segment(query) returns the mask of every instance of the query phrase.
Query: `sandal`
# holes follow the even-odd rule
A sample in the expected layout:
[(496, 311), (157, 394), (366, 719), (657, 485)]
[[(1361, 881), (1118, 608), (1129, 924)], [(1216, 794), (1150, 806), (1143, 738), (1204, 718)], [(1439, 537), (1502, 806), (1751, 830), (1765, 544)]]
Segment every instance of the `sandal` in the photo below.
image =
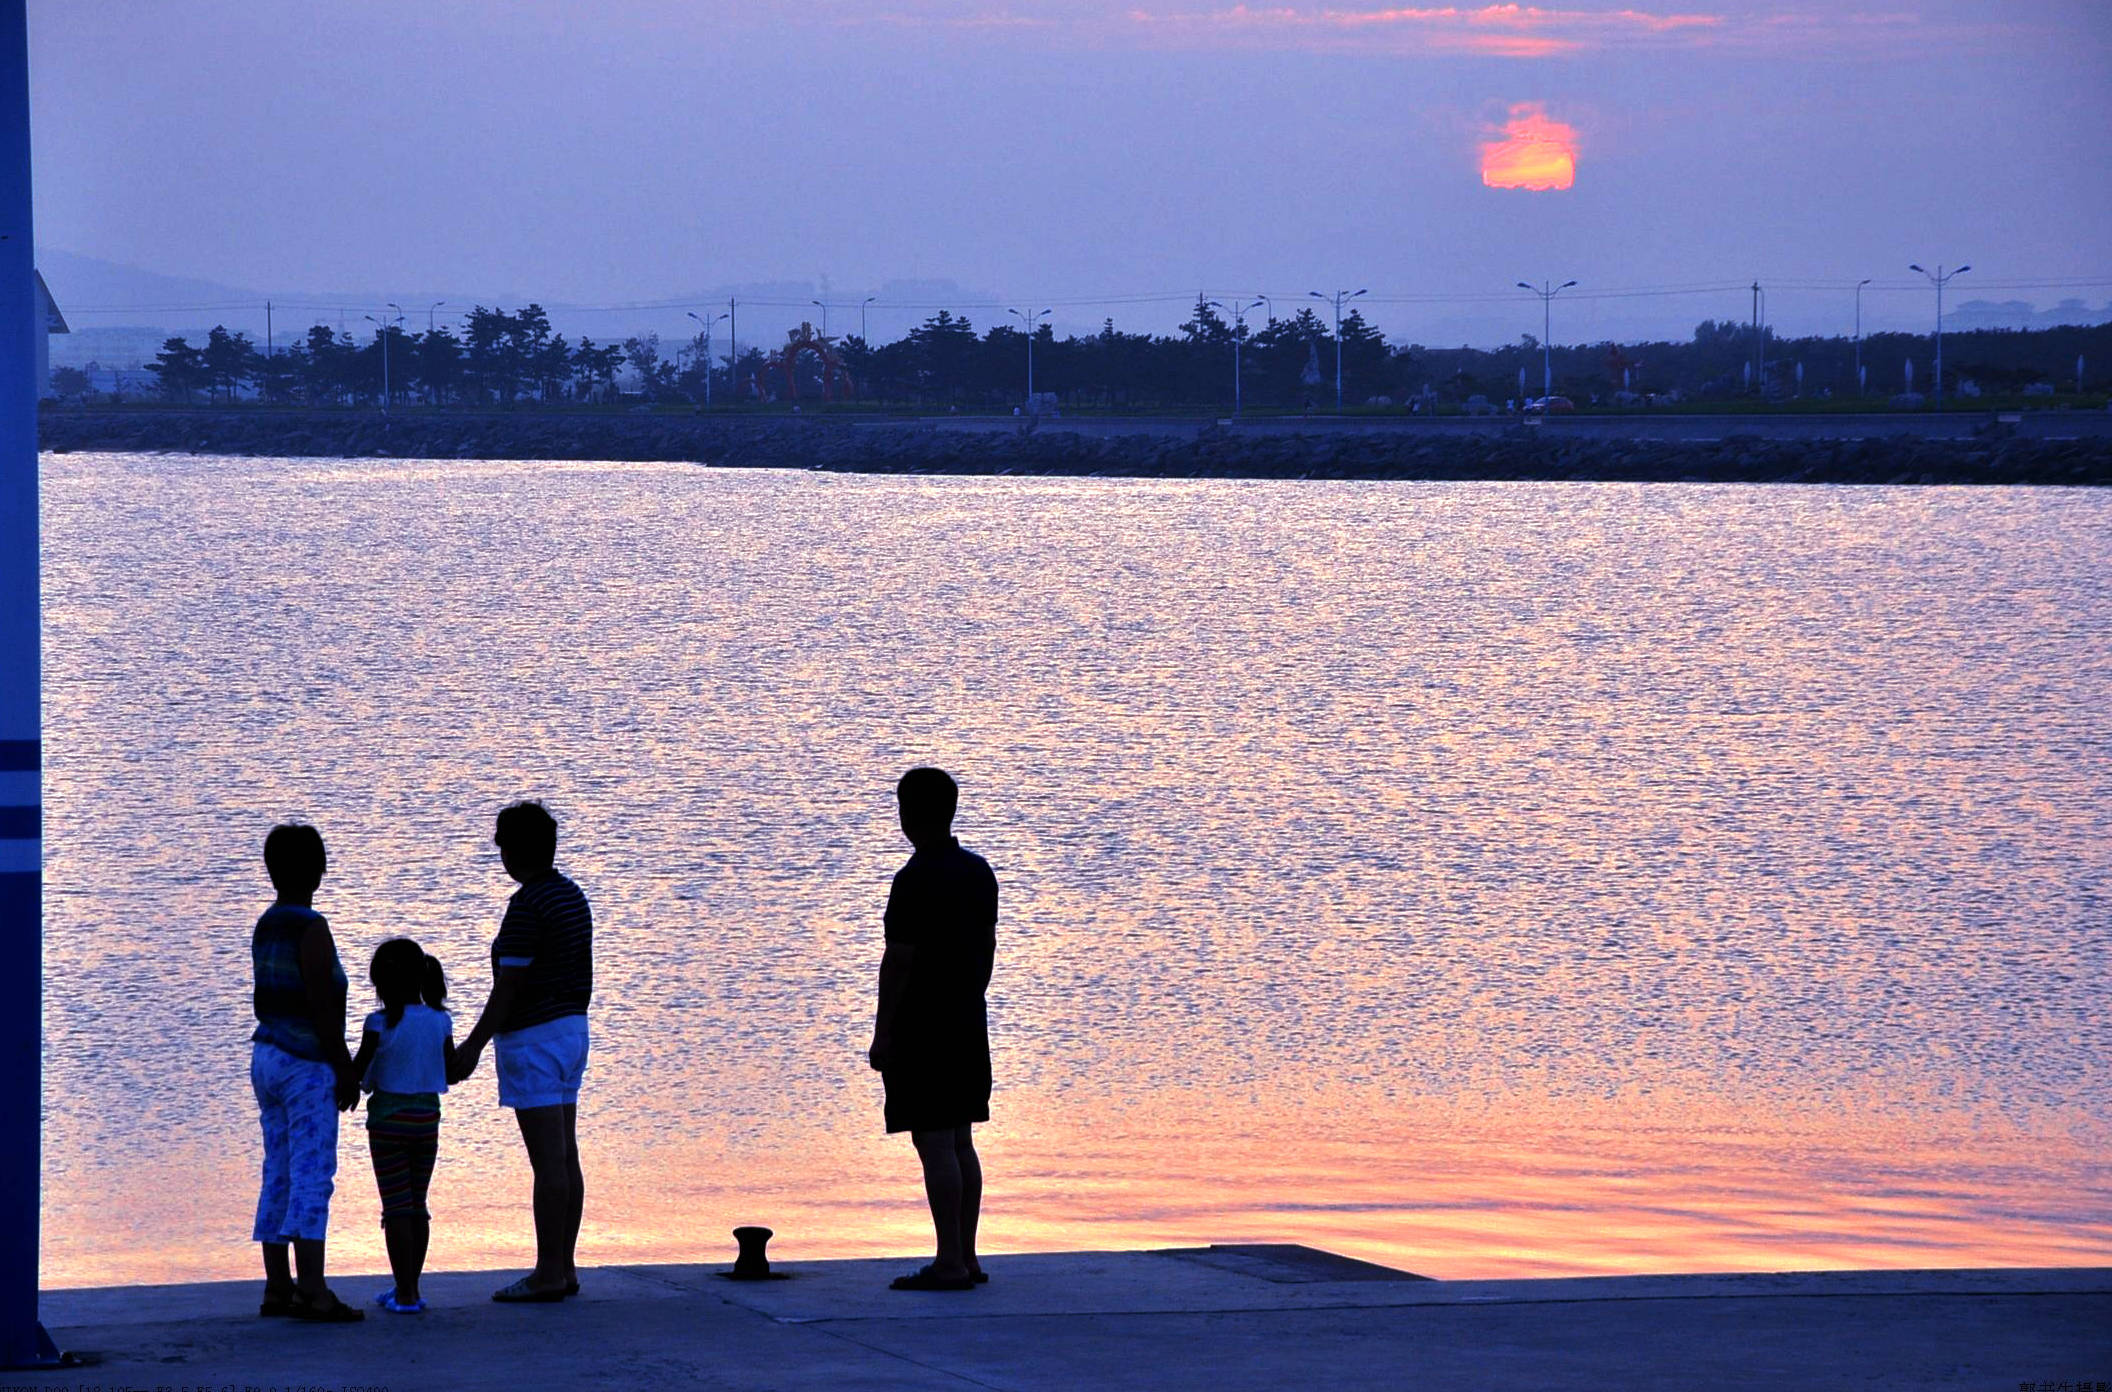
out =
[(976, 1282), (972, 1273), (956, 1277), (939, 1276), (931, 1265), (927, 1265), (914, 1272), (897, 1278), (890, 1283), (890, 1289), (906, 1291), (966, 1291), (974, 1289)]
[(407, 1303), (398, 1301), (395, 1288), (391, 1287), (377, 1295), (373, 1303), (382, 1310), (400, 1314), (417, 1314), (426, 1312), (427, 1306), (422, 1298)]
[(292, 1316), (296, 1295), (292, 1287), (277, 1293), (268, 1287), (259, 1308), (259, 1316), (267, 1318), (283, 1318)]
[(325, 1290), (319, 1300), (297, 1296), (291, 1303), (287, 1313), (291, 1318), (305, 1322), (340, 1323), (359, 1322), (365, 1320), (364, 1312), (343, 1302), (332, 1292)]
[(546, 1288), (537, 1288), (530, 1285), (531, 1277), (524, 1277), (493, 1293), (492, 1300), (499, 1303), (557, 1303), (564, 1300), (568, 1293), (566, 1287)]

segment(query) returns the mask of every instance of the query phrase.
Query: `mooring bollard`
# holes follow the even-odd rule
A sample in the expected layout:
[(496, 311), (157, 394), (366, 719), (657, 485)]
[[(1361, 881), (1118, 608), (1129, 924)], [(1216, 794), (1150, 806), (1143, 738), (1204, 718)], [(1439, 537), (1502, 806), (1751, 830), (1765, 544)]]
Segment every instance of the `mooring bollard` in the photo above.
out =
[(767, 1280), (773, 1277), (766, 1252), (767, 1244), (774, 1232), (766, 1227), (749, 1225), (732, 1229), (739, 1248), (737, 1258), (728, 1278), (736, 1280)]

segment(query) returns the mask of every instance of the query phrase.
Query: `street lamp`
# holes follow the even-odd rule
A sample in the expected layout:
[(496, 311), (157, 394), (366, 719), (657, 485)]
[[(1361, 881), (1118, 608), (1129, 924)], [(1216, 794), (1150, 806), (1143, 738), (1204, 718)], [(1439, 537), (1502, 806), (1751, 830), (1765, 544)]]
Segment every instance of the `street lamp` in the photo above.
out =
[[(1234, 415), (1239, 415), (1242, 409), (1242, 382), (1241, 357), (1242, 342), (1245, 335), (1244, 326), (1244, 314), (1254, 308), (1266, 304), (1266, 297), (1257, 296), (1253, 301), (1233, 305), (1234, 317), (1233, 339), (1235, 356), (1234, 393)], [(1224, 308), (1218, 302), (1212, 301), (1213, 307)]]
[(729, 317), (728, 313), (721, 313), (708, 320), (693, 311), (686, 311), (687, 316), (698, 321), (701, 327), (703, 371), (705, 390), (705, 407), (707, 411), (711, 408), (712, 391), (711, 387), (712, 371), (710, 352), (711, 331), (714, 324)]
[(1756, 280), (1752, 287), (1754, 298), (1755, 363), (1754, 368), (1758, 390), (1764, 401), (1767, 395), (1767, 369), (1766, 350), (1769, 319), (1764, 288)]
[(1576, 286), (1577, 282), (1573, 278), (1556, 287), (1547, 282), (1537, 288), (1525, 282), (1517, 282), (1517, 287), (1543, 298), (1543, 408), (1547, 399), (1552, 396), (1551, 377), (1551, 304), (1553, 298), (1563, 290)]
[(1854, 343), (1855, 365), (1855, 379), (1859, 397), (1863, 392), (1863, 372), (1861, 360), (1861, 322), (1860, 301), (1863, 288), (1873, 282), (1869, 277), (1857, 282), (1855, 289), (1855, 332)]
[(1338, 414), (1343, 408), (1343, 364), (1341, 330), (1343, 303), (1369, 293), (1365, 288), (1351, 292), (1346, 290), (1338, 291), (1331, 297), (1316, 291), (1309, 292), (1310, 296), (1323, 302), (1331, 302), (1334, 309), (1334, 327), (1336, 366), (1335, 380)]
[(428, 332), (430, 336), (435, 330), (434, 311), (445, 305), (446, 301), (434, 301), (428, 308)]
[(382, 353), (382, 377), (381, 413), (387, 415), (390, 395), (389, 373), (388, 336), (387, 331), (390, 324), (400, 324), (404, 321), (400, 306), (391, 303), (386, 306), (399, 311), (397, 315), (386, 321), (371, 315), (362, 315), (367, 321), (377, 323), (377, 336), (380, 341)]
[(828, 305), (821, 300), (815, 299), (809, 302), (822, 310), (822, 338), (827, 339)]
[(877, 296), (868, 296), (860, 303), (860, 343), (870, 349), (870, 342), (867, 332), (867, 309), (870, 304), (876, 301)]
[(1943, 410), (1942, 347), (1943, 291), (1949, 280), (1970, 270), (1970, 265), (1961, 265), (1946, 273), (1940, 263), (1936, 271), (1930, 272), (1918, 264), (1910, 265), (1910, 269), (1925, 275), (1936, 288), (1935, 359), (1935, 409)]
[(1027, 403), (1030, 413), (1033, 408), (1035, 395), (1033, 369), (1033, 342), (1040, 322), (1050, 317), (1053, 312), (1051, 308), (1046, 308), (1031, 315), (1017, 309), (1007, 311), (1021, 320), (1025, 328), (1027, 339)]

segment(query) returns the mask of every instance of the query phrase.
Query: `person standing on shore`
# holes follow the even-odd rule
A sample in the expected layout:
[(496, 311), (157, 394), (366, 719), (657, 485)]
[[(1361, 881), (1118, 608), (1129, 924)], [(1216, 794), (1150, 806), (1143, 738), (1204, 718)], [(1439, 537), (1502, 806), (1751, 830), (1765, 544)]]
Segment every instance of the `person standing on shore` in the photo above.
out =
[(264, 861), (277, 898), (253, 926), (252, 942), (254, 1031), (252, 1035), (251, 1079), (262, 1126), (264, 1154), (253, 1238), (261, 1247), (267, 1281), (259, 1315), (330, 1323), (359, 1321), (364, 1313), (341, 1302), (324, 1282), (325, 1242), (336, 1167), (339, 1112), (358, 1100), (358, 1083), (344, 1039), (348, 984), (326, 919), (311, 906), (327, 867), (327, 852), (318, 830), (306, 824), (275, 825), (264, 840)]
[(885, 949), (880, 968), (875, 1028), (867, 1060), (883, 1077), (887, 1132), (909, 1131), (919, 1158), (935, 1233), (934, 1261), (890, 1283), (897, 1290), (968, 1290), (985, 1279), (975, 1250), (984, 1180), (971, 1128), (988, 1120), (992, 1081), (986, 994), (993, 973), (998, 884), (988, 862), (963, 848), (951, 833), (959, 794), (953, 778), (937, 768), (919, 767), (904, 774), (897, 787), (900, 824), (915, 853), (894, 878), (885, 912)]
[(579, 1293), (575, 1251), (583, 1214), (584, 1184), (577, 1142), (577, 1102), (589, 1050), (587, 1013), (592, 991), (592, 916), (587, 898), (572, 881), (554, 868), (558, 826), (540, 801), (509, 805), (498, 814), (495, 837), (506, 872), (521, 885), (511, 898), (492, 950), (494, 988), (474, 1028), (458, 1049), (449, 1082), (459, 1082), (474, 1072), (486, 1042), (494, 1043), (500, 1105), (514, 1110), (534, 1175), (533, 1202), (538, 1258), (533, 1272), (494, 1293), (493, 1299), (505, 1303), (552, 1303)]
[(383, 1008), (368, 1015), (352, 1069), (368, 1092), (367, 1123), (370, 1153), (382, 1205), (382, 1223), (393, 1282), (373, 1303), (391, 1313), (416, 1314), (426, 1311), (419, 1287), (430, 1243), (429, 1187), (437, 1157), (442, 1102), (454, 1048), (451, 1017), (445, 1010), (445, 976), (440, 964), (409, 937), (384, 941), (371, 960), (370, 977)]

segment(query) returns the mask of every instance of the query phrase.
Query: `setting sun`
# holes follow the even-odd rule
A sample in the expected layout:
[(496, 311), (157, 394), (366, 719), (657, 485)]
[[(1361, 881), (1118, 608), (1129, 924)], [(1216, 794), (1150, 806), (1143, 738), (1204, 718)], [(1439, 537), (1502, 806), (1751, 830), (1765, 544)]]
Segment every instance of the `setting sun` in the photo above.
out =
[(1482, 145), (1482, 180), (1487, 187), (1543, 191), (1568, 189), (1574, 184), (1577, 137), (1574, 127), (1548, 117), (1544, 108), (1535, 102), (1512, 105), (1499, 139), (1489, 140)]

